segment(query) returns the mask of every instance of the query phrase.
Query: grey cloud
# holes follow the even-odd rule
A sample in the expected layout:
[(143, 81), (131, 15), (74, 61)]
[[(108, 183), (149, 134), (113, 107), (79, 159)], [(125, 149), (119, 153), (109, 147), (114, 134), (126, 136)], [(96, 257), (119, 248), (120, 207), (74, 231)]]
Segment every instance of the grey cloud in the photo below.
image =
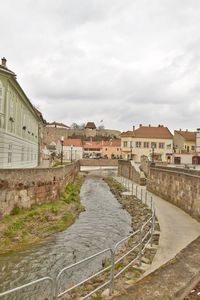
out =
[(50, 0), (23, 0), (19, 1), (3, 0), (1, 4), (0, 18), (1, 38), (1, 56), (8, 57), (8, 66), (17, 73), (19, 82), (34, 105), (39, 106), (46, 119), (62, 121), (68, 124), (75, 122), (81, 123), (91, 119), (98, 123), (103, 118), (106, 126), (126, 130), (140, 123), (165, 124), (172, 128), (184, 128), (199, 127), (199, 117), (200, 109), (199, 105), (200, 49), (200, 20), (199, 16), (200, 4), (198, 0), (176, 0), (172, 1), (166, 0), (134, 0), (60, 0), (56, 1)]

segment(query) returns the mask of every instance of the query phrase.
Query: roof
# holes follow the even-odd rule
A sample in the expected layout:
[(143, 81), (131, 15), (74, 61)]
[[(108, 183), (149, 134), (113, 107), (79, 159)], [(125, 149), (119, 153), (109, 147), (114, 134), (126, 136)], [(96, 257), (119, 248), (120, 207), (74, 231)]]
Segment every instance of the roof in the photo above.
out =
[(86, 128), (92, 129), (96, 129), (96, 126), (94, 122), (88, 122), (85, 127)]
[(133, 131), (125, 131), (127, 132), (123, 132), (121, 133), (121, 137), (133, 137)]
[[(21, 93), (22, 93), (26, 100), (26, 101), (30, 106), (30, 107), (32, 110), (34, 114), (37, 118), (37, 119), (41, 121), (41, 118), (37, 112), (35, 108), (29, 99), (20, 85), (17, 80), (17, 77), (15, 73), (9, 69), (8, 69), (6, 65), (0, 64), (0, 71), (1, 71), (6, 74), (10, 75), (12, 80), (11, 83), (13, 83), (17, 85), (17, 87)], [(3, 59), (5, 59), (4, 57)]]
[(92, 142), (84, 142), (83, 147), (85, 149), (101, 149), (102, 147), (102, 142), (99, 142), (101, 143), (90, 141)]
[(119, 139), (111, 139), (108, 141), (103, 141), (103, 146), (106, 147), (121, 147), (121, 140)]
[(188, 130), (184, 131), (180, 130), (179, 131), (175, 130), (174, 132), (178, 133), (179, 134), (187, 141), (191, 141), (196, 142), (196, 134), (195, 132), (187, 131)]
[(167, 127), (162, 126), (164, 125), (160, 125), (156, 127), (150, 126), (142, 126), (137, 129), (133, 131), (135, 139), (136, 138), (147, 138), (164, 139), (173, 139), (173, 136)]
[(62, 123), (60, 123), (55, 121), (53, 122), (47, 122), (47, 125), (45, 126), (54, 125), (55, 127), (60, 126), (61, 126), (69, 129), (70, 127)]
[(81, 139), (65, 139), (63, 145), (66, 146), (81, 147), (82, 147), (82, 143)]

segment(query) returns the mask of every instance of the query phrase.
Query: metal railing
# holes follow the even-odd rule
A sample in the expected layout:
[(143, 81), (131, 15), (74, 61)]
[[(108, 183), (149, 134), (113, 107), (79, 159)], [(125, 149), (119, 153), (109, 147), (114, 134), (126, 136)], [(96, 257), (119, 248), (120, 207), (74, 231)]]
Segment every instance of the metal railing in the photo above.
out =
[[(111, 295), (114, 290), (114, 285), (115, 279), (136, 262), (138, 261), (139, 267), (141, 264), (144, 251), (148, 244), (152, 244), (153, 233), (155, 228), (155, 221), (156, 215), (152, 197), (148, 198), (147, 192), (145, 193), (145, 197), (143, 197), (144, 192), (141, 188), (140, 195), (140, 200), (145, 202), (143, 204), (148, 204), (151, 209), (151, 216), (141, 227), (141, 228), (121, 240), (112, 248), (108, 248), (101, 251), (69, 266), (62, 269), (57, 276), (55, 280), (50, 277), (44, 277), (10, 290), (2, 293), (0, 293), (0, 298), (7, 295), (14, 293), (29, 286), (34, 285), (40, 282), (49, 281), (51, 293), (50, 300), (56, 300), (60, 298), (65, 294), (71, 292), (80, 286), (88, 282), (104, 272), (110, 270), (109, 275), (110, 279), (105, 282), (97, 287), (81, 298), (81, 300), (87, 299), (105, 286), (109, 286), (109, 294)], [(69, 288), (68, 288), (61, 292), (59, 292), (61, 280), (61, 276), (66, 272), (84, 263), (92, 260), (106, 253), (109, 253), (110, 264), (106, 267)], [(134, 253), (133, 257), (130, 262), (119, 270), (116, 269), (116, 265), (129, 255), (132, 253)], [(132, 245), (129, 245), (129, 250), (121, 256), (122, 257), (117, 258), (119, 247), (130, 241), (132, 241)], [(130, 181), (123, 178), (123, 183), (131, 193), (134, 196), (134, 186), (132, 182), (130, 188)], [(135, 189), (135, 195), (138, 196), (138, 187), (136, 184)]]

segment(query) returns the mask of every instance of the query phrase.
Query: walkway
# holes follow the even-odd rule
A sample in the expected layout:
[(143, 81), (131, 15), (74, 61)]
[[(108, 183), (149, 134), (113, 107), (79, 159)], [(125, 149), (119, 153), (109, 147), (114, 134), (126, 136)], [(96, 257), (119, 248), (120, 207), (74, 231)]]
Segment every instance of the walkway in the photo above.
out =
[[(148, 205), (150, 202), (151, 196), (153, 197), (153, 201), (155, 205), (156, 211), (156, 215), (158, 219), (160, 227), (160, 237), (158, 249), (151, 265), (145, 273), (144, 276), (152, 272), (171, 259), (190, 243), (200, 235), (200, 223), (191, 217), (182, 210), (168, 202), (159, 197), (154, 194), (147, 191)], [(131, 192), (132, 185), (132, 181), (123, 179), (122, 177), (116, 176), (115, 179), (122, 183), (123, 182), (129, 189)], [(141, 194), (141, 188), (143, 191), (143, 196), (146, 191), (146, 187), (142, 187), (134, 183), (134, 195), (136, 191), (136, 185), (137, 187), (139, 197)]]

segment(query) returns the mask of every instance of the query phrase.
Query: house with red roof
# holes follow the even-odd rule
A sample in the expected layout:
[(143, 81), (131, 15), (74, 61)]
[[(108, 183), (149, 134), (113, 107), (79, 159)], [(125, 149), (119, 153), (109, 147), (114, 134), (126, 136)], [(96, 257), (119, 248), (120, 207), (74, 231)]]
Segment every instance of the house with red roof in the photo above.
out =
[(107, 158), (111, 159), (115, 158), (118, 159), (122, 157), (121, 154), (121, 140), (119, 139), (111, 139), (108, 141), (103, 141), (102, 144), (102, 152), (103, 158)]
[(84, 141), (83, 144), (84, 157), (92, 157), (90, 158), (102, 157), (102, 150), (103, 146), (102, 145), (102, 141), (98, 142), (94, 141), (90, 140), (92, 141)]
[(170, 162), (172, 161), (173, 145), (173, 136), (167, 127), (162, 126), (164, 125), (153, 126), (149, 125), (144, 127), (141, 123), (138, 128), (133, 127), (132, 131), (123, 132), (121, 135), (121, 141), (122, 157), (125, 159), (131, 159), (137, 162), (141, 162), (141, 157), (144, 156), (148, 157), (152, 161), (159, 161)]
[(62, 142), (63, 144), (63, 158), (64, 160), (68, 160), (72, 161), (82, 159), (83, 157), (83, 147), (82, 140), (80, 139), (73, 139), (69, 138), (67, 139), (63, 139), (63, 141), (58, 141), (57, 146), (58, 153), (62, 154), (61, 153), (62, 149)]

